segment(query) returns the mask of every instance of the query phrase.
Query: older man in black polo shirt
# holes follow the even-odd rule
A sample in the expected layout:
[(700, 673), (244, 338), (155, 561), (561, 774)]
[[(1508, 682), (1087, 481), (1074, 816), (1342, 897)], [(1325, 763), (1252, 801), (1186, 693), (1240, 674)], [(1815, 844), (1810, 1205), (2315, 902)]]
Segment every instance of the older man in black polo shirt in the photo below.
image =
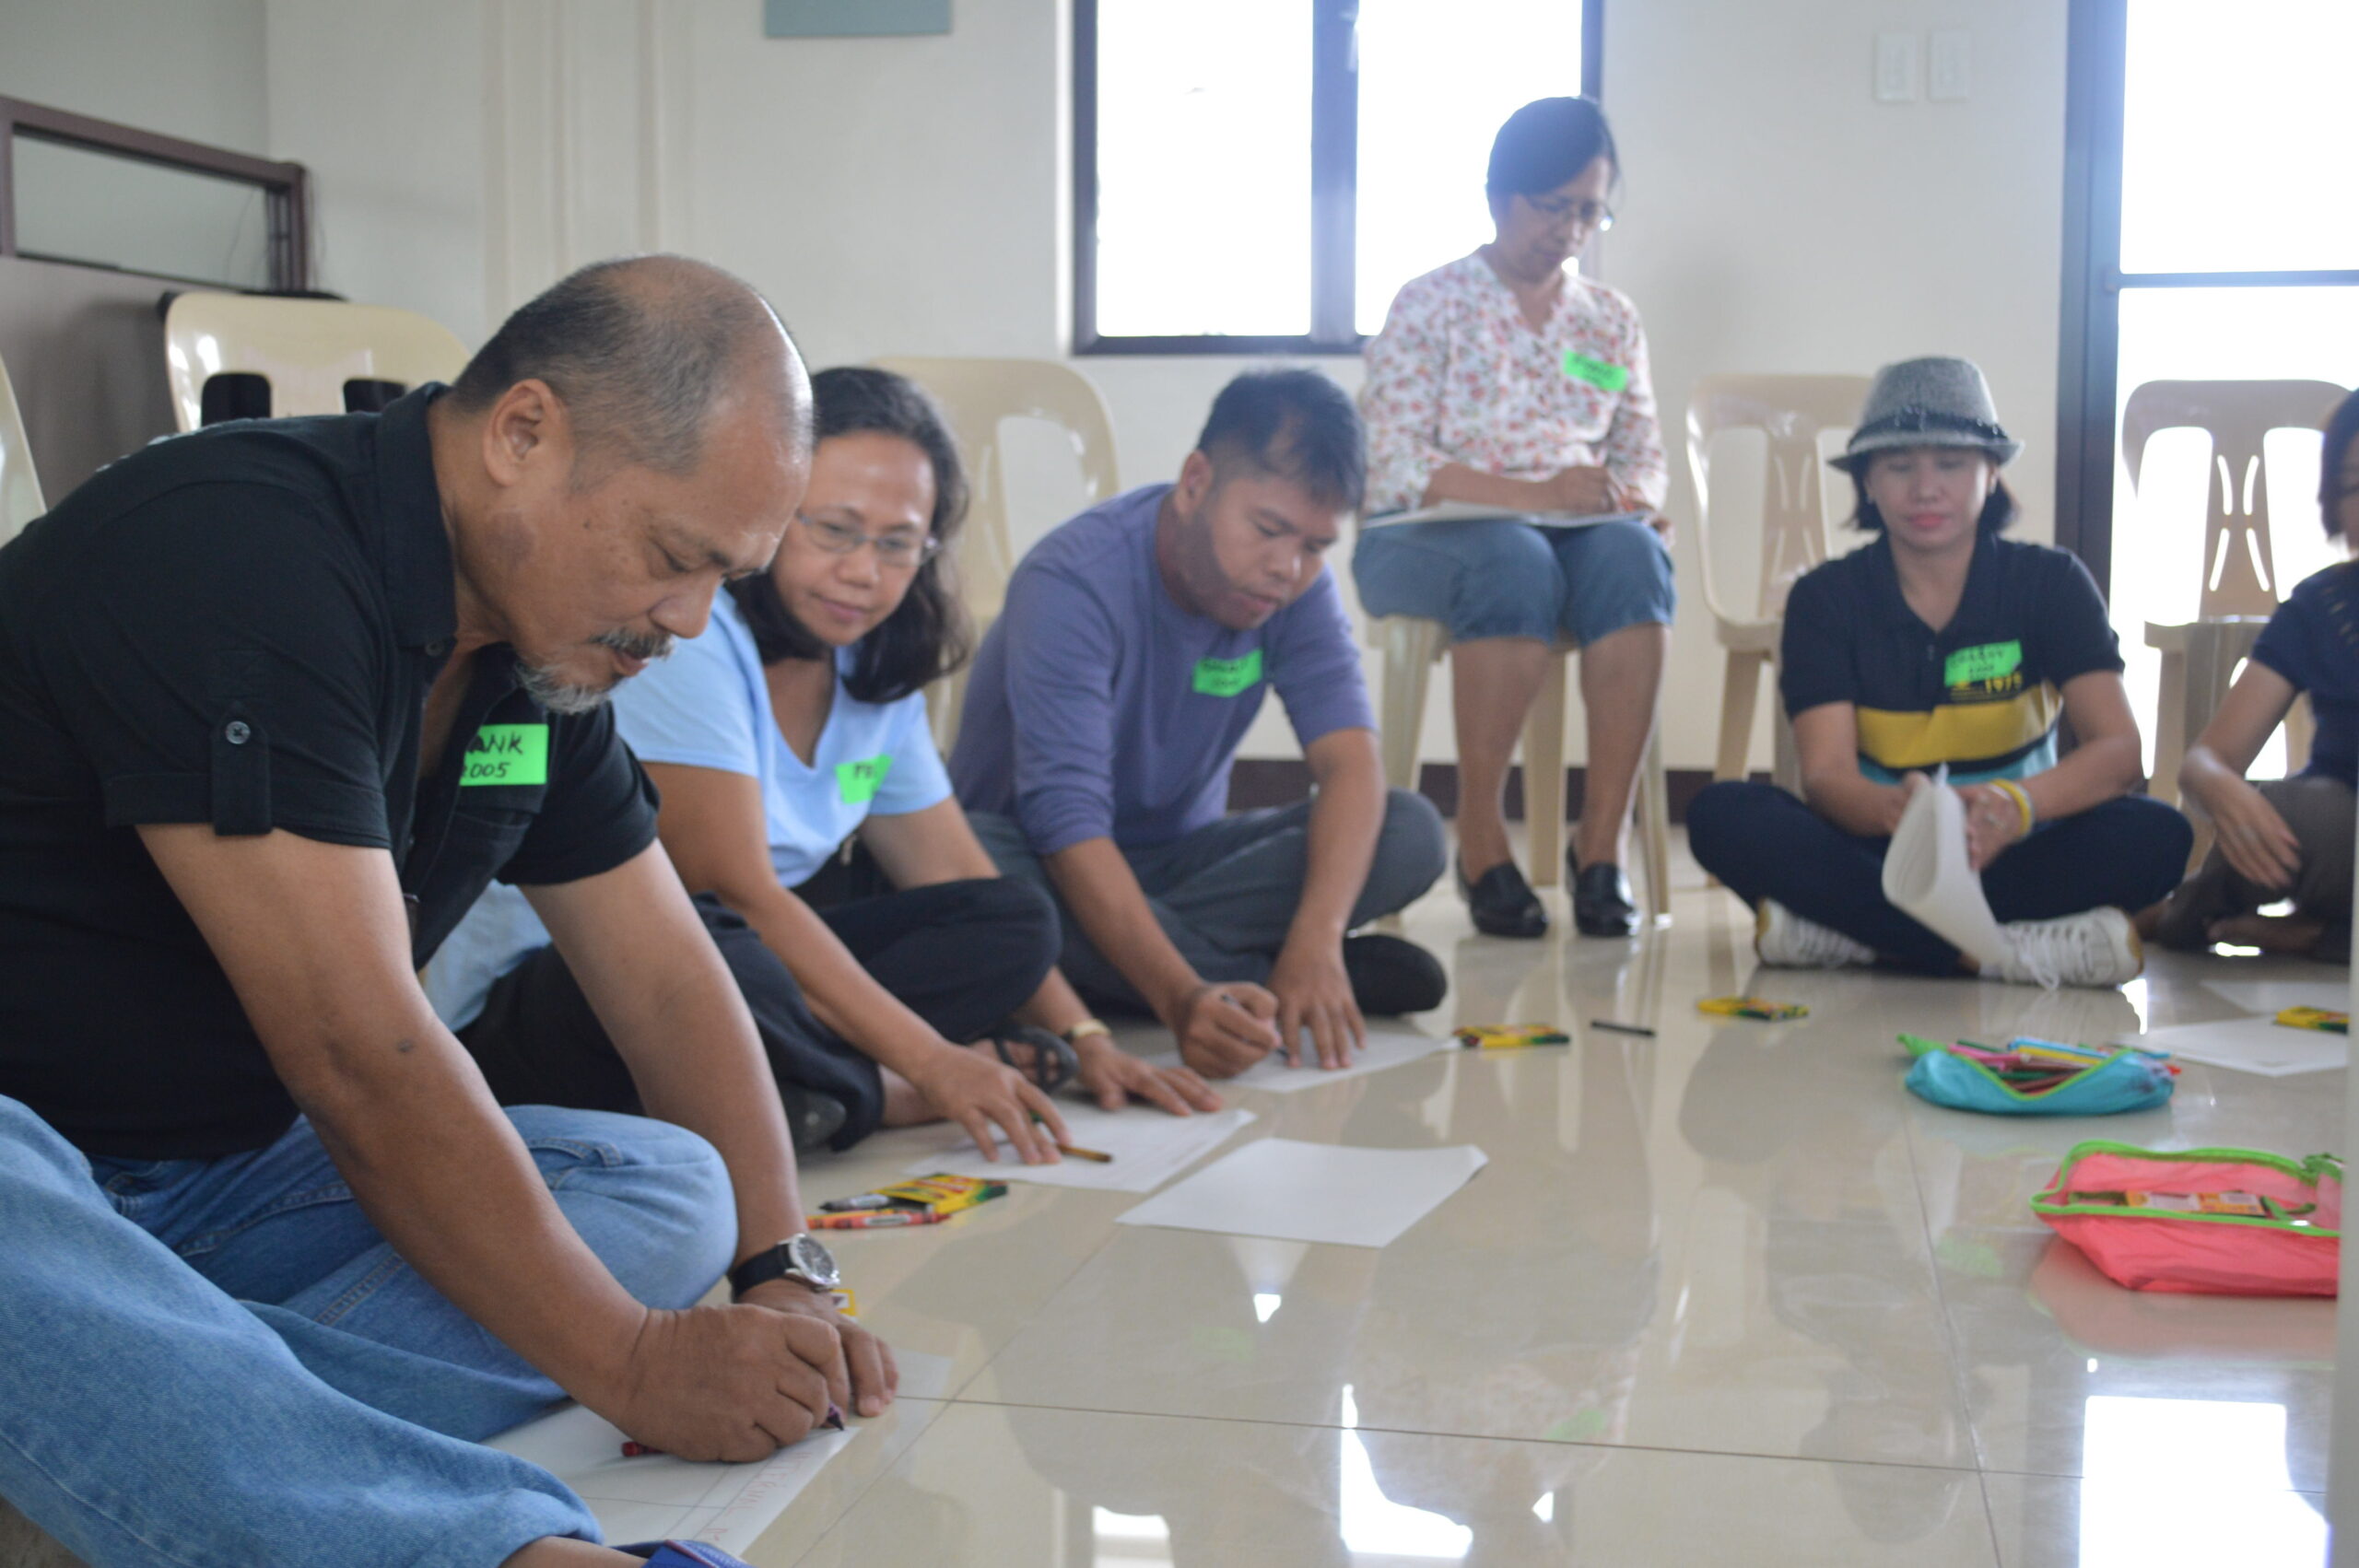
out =
[[(759, 1458), (843, 1407), (873, 1413), (891, 1398), (890, 1356), (831, 1308), (832, 1264), (804, 1237), (789, 1132), (749, 1017), (654, 837), (653, 797), (600, 703), (606, 690), (703, 624), (721, 581), (764, 567), (804, 490), (809, 453), (807, 379), (777, 318), (745, 285), (701, 263), (655, 257), (585, 269), (512, 316), (453, 388), (422, 387), (378, 415), (234, 425), (158, 444), (105, 470), (0, 553), (0, 1492), (94, 1564), (618, 1562), (579, 1501), (543, 1471), (473, 1444), (569, 1393), (650, 1445), (693, 1457)], [(414, 975), (493, 875), (526, 885), (632, 1070), (651, 1119), (542, 1108), (501, 1112)], [(694, 1307), (725, 1270), (745, 1305)]]

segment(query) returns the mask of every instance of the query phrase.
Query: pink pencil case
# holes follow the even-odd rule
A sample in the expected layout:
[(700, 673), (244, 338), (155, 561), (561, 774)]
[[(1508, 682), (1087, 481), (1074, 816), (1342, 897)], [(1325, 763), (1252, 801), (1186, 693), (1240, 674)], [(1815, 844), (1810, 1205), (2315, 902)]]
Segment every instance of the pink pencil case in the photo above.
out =
[[(2137, 1290), (2220, 1294), (2335, 1296), (2338, 1291), (2341, 1162), (2325, 1153), (2299, 1159), (2240, 1148), (2158, 1151), (2097, 1140), (2071, 1149), (2048, 1189), (2032, 1199), (2033, 1210), (2116, 1283)], [(2259, 1214), (2201, 1211), (2224, 1204), (2259, 1206)]]

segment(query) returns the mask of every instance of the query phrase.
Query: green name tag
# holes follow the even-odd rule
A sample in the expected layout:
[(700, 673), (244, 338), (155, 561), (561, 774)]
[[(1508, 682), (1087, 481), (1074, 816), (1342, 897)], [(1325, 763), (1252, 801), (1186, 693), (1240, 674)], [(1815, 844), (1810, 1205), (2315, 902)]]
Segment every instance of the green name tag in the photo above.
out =
[(1243, 657), (1231, 659), (1207, 658), (1201, 660), (1194, 668), (1192, 688), (1196, 693), (1223, 697), (1234, 696), (1259, 684), (1262, 680), (1263, 658), (1262, 649), (1255, 649)]
[(1610, 392), (1619, 392), (1628, 385), (1629, 370), (1625, 368), (1569, 349), (1563, 357), (1562, 370), (1567, 377), (1588, 382)]
[(1945, 664), (1944, 685), (1952, 687), (1997, 681), (2015, 673), (2022, 663), (2022, 648), (2019, 639), (1957, 649), (1949, 656)]
[(482, 725), (464, 755), (461, 786), (485, 786), (545, 785), (547, 781), (548, 726), (545, 724)]
[(843, 802), (850, 804), (862, 804), (873, 801), (885, 778), (893, 760), (889, 755), (881, 755), (872, 758), (839, 764), (835, 768)]

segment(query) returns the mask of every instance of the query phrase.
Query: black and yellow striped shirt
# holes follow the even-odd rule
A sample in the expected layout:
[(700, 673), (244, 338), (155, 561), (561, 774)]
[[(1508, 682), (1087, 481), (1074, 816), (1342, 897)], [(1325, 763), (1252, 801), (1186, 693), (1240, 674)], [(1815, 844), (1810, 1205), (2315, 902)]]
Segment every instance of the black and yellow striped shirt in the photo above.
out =
[(1903, 597), (1888, 538), (1819, 567), (1796, 582), (1786, 605), (1780, 687), (1790, 715), (1837, 701), (1855, 706), (1861, 771), (1888, 783), (1906, 771), (1948, 764), (1954, 778), (2029, 776), (2053, 765), (2061, 686), (2083, 673), (2123, 670), (2116, 637), (2093, 579), (2077, 557), (2056, 548), (1986, 537), (1978, 541), (1958, 610), (1939, 634), (1912, 611)]

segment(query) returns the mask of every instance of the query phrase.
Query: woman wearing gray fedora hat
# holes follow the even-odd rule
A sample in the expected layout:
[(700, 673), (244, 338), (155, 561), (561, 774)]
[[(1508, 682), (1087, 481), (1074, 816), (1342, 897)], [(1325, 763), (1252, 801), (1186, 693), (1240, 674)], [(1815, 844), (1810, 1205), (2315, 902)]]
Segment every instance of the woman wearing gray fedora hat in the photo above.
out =
[[(1968, 855), (2011, 949), (1985, 977), (2046, 985), (2118, 986), (2143, 966), (2131, 915), (2162, 900), (2177, 882), (2191, 844), (2191, 828), (2175, 810), (2142, 795), (2141, 739), (2123, 688), (2117, 641), (2093, 579), (2068, 552), (1999, 538), (2016, 509), (1999, 473), (2022, 449), (2001, 427), (1981, 371), (1966, 359), (1930, 357), (1880, 369), (1839, 466), (1854, 480), (1858, 526), (1882, 535), (1869, 547), (1822, 565), (1795, 583), (1786, 608), (1779, 678), (1802, 763), (1805, 801), (1767, 784), (1714, 784), (1691, 805), (1688, 828), (1696, 859), (1756, 909), (1756, 953), (1771, 966), (1831, 967), (1883, 962), (1936, 975), (1973, 971), (1974, 961), (1888, 903), (1882, 892), (1882, 860), (1907, 802), (1942, 765), (1965, 800)], [(2079, 745), (2058, 760), (2058, 719), (2069, 720)]]

